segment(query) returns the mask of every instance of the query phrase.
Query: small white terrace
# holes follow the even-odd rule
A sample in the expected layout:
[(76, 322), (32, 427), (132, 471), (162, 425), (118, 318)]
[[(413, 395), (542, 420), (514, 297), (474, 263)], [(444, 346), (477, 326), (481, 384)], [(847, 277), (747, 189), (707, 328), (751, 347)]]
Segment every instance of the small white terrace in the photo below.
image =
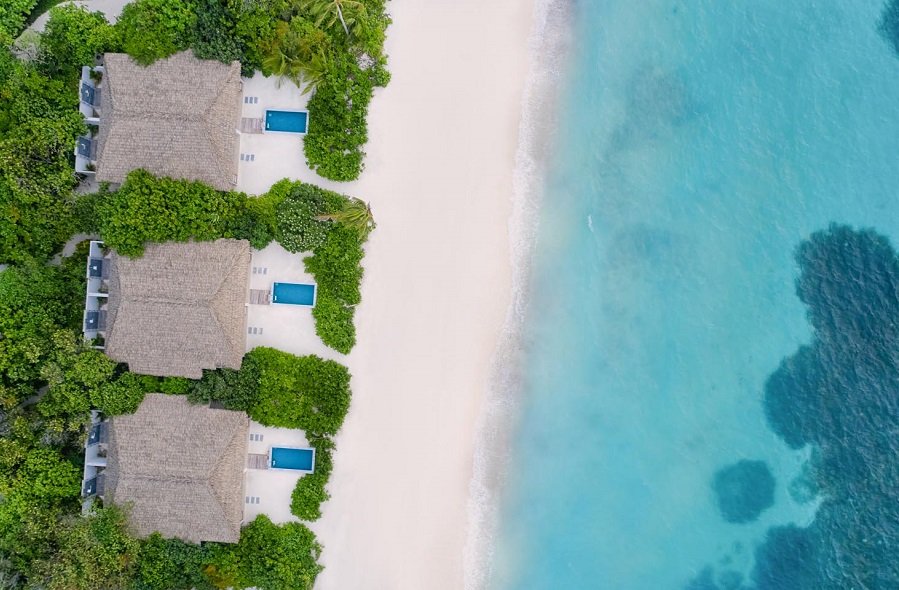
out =
[[(311, 307), (281, 304), (248, 304), (246, 351), (261, 346), (271, 347), (297, 355), (315, 354), (324, 358), (341, 361), (343, 355), (325, 345), (317, 335)], [(305, 272), (302, 260), (311, 253), (292, 254), (275, 242), (261, 250), (253, 250), (249, 286), (250, 290), (271, 290), (273, 282), (315, 284), (314, 277)]]
[[(299, 520), (290, 512), (291, 495), (299, 479), (306, 473), (280, 469), (259, 469), (247, 468), (245, 472), (245, 496), (244, 523), (250, 523), (258, 514), (264, 514), (277, 524)], [(258, 455), (269, 454), (271, 447), (304, 448), (309, 447), (303, 431), (291, 429), (266, 427), (251, 420), (249, 430), (248, 453)]]
[[(237, 189), (251, 195), (263, 194), (275, 183), (284, 178), (311, 183), (341, 191), (341, 185), (322, 178), (307, 166), (303, 149), (305, 135), (295, 133), (263, 132), (259, 133), (241, 133), (239, 171)], [(267, 78), (258, 72), (252, 78), (242, 78), (243, 88), (242, 118), (264, 119), (266, 110), (305, 111), (311, 93), (305, 94), (290, 81), (272, 76)]]

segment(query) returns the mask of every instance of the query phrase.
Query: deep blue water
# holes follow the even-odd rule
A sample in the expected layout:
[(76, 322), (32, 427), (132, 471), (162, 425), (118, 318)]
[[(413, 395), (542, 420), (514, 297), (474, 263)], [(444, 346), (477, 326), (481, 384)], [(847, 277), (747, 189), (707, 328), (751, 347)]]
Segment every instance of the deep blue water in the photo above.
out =
[(755, 0), (751, 2), (582, 0), (574, 7), (573, 55), (541, 214), (526, 328), (521, 421), (515, 434), (490, 585), (494, 589), (730, 590), (899, 589), (899, 482), (897, 393), (899, 389), (899, 267), (891, 244), (899, 243), (899, 61), (890, 38), (878, 29), (884, 7), (880, 0)]
[(311, 449), (302, 449), (273, 447), (271, 450), (271, 464), (272, 468), (312, 471), (314, 463), (314, 451)]
[(306, 306), (314, 306), (316, 286), (314, 284), (280, 283), (276, 282), (273, 286), (273, 303), (301, 305)]
[(265, 115), (265, 129), (268, 131), (274, 131), (298, 133), (306, 133), (308, 126), (308, 112), (292, 111), (266, 110)]

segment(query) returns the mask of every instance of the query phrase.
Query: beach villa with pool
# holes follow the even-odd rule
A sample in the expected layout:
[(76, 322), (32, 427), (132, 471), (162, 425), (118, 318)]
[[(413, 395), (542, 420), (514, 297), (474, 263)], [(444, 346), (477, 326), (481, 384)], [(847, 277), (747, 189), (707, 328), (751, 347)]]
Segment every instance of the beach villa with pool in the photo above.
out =
[(121, 184), (132, 170), (143, 169), (155, 175), (203, 182), (220, 190), (236, 189), (255, 194), (266, 191), (274, 182), (286, 176), (315, 177), (306, 165), (301, 142), (309, 127), (309, 115), (305, 107), (308, 97), (293, 85), (279, 85), (276, 79), (258, 74), (251, 78), (241, 78), (241, 64), (198, 59), (191, 51), (183, 51), (143, 67), (126, 54), (106, 53), (100, 66), (83, 66), (79, 89), (79, 109), (90, 131), (78, 139), (75, 149), (76, 171), (99, 182)]
[(210, 242), (149, 244), (140, 258), (128, 258), (106, 249), (99, 240), (90, 243), (86, 274), (87, 285), (83, 330), (84, 338), (116, 361), (128, 364), (131, 371), (143, 374), (167, 377), (201, 378), (204, 370), (223, 368), (239, 369), (245, 353), (258, 346), (270, 346), (299, 354), (324, 353), (324, 346), (316, 335), (310, 309), (315, 306), (317, 287), (295, 257), (275, 243), (262, 250), (252, 250), (246, 240), (220, 239)]
[(87, 443), (83, 491), (87, 505), (95, 498), (129, 507), (128, 516), (130, 528), (141, 538), (157, 531), (164, 537), (196, 543), (207, 541), (231, 543), (238, 541), (242, 525), (253, 520), (259, 514), (267, 514), (275, 523), (292, 520), (289, 509), (291, 492), (300, 476), (314, 471), (315, 450), (309, 448), (301, 431), (264, 427), (250, 420), (245, 413), (189, 403), (185, 396), (153, 393), (146, 396), (136, 412), (102, 421), (95, 415)]

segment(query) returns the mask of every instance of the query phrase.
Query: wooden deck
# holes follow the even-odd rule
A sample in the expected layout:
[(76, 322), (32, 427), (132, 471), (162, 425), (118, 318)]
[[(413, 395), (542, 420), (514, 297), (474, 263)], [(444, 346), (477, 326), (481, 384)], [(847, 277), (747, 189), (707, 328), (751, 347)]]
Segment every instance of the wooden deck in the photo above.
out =
[(255, 289), (250, 289), (250, 304), (259, 305), (269, 305), (271, 302), (271, 290)]
[(269, 465), (269, 458), (267, 454), (257, 454), (249, 453), (248, 458), (247, 467), (251, 469), (268, 469)]
[(240, 133), (259, 134), (263, 133), (263, 118), (247, 118), (245, 117), (241, 119), (240, 129)]

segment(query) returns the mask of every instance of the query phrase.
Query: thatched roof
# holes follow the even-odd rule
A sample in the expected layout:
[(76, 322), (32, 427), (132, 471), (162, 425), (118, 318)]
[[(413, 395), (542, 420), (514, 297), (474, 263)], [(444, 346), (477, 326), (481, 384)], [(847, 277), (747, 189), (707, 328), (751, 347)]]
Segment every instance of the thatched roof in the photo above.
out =
[(130, 370), (138, 373), (161, 376), (178, 376), (198, 379), (202, 377), (202, 370), (223, 367), (240, 368), (246, 342), (246, 322), (251, 252), (249, 242), (242, 240), (221, 239), (213, 242), (165, 243), (147, 245), (143, 258), (131, 259), (113, 253), (110, 260), (109, 293), (107, 315), (106, 354), (117, 361), (128, 363)]
[(129, 525), (139, 537), (147, 537), (155, 531), (168, 538), (176, 537), (189, 542), (213, 541), (234, 543), (239, 539), (244, 507), (244, 469), (246, 465), (249, 419), (245, 413), (191, 405), (183, 395), (148, 394), (134, 415), (115, 416), (110, 421), (104, 500), (129, 507)]
[(227, 65), (216, 61), (199, 60), (188, 50), (141, 67), (126, 54), (106, 54), (104, 58), (105, 71), (100, 87), (103, 94), (96, 173), (97, 180), (121, 183), (131, 170), (142, 168), (156, 175), (202, 181), (221, 190), (233, 189), (237, 181), (242, 87), (239, 61)]

